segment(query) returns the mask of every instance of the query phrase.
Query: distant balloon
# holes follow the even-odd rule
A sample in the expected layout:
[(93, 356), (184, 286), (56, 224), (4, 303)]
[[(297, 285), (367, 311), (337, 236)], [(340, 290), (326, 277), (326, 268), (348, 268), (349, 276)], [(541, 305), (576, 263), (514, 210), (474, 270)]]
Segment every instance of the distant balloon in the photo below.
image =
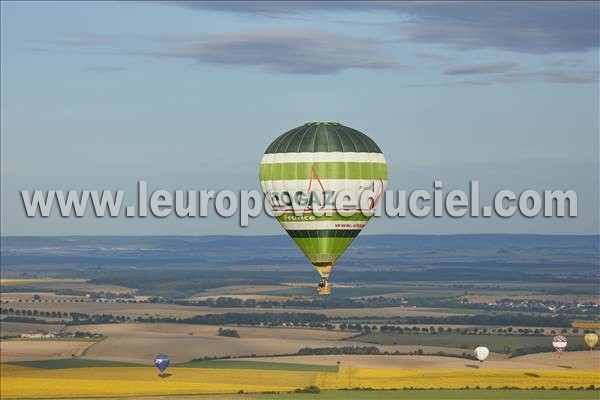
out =
[(554, 348), (559, 355), (566, 349), (567, 345), (567, 339), (565, 336), (559, 335), (558, 336), (554, 336), (552, 340), (552, 344)]
[(584, 340), (587, 346), (591, 349), (598, 343), (598, 335), (594, 333), (589, 333), (584, 336)]
[(167, 369), (170, 364), (170, 359), (167, 355), (161, 354), (163, 355), (158, 355), (156, 356), (154, 361), (154, 365), (159, 369), (160, 373), (162, 373)]
[(477, 359), (482, 363), (486, 360), (489, 355), (489, 350), (487, 347), (481, 346), (479, 346), (475, 348), (474, 353)]

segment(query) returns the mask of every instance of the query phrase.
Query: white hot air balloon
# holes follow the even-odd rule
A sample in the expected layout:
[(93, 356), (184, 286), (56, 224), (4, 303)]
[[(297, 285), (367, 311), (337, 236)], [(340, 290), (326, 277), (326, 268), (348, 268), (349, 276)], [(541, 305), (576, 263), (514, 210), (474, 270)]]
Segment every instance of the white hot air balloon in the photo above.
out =
[(489, 355), (489, 349), (483, 346), (479, 346), (474, 349), (474, 353), (477, 359), (482, 363), (486, 360)]

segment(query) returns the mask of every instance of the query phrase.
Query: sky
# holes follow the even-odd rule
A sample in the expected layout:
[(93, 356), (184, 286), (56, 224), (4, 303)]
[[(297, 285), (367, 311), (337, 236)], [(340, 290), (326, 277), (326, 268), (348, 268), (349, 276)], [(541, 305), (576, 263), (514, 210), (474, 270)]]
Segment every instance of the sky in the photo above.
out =
[(368, 134), (382, 148), (389, 166), (388, 189), (433, 189), (433, 180), (442, 180), (446, 189), (467, 189), (470, 180), (480, 180), (483, 202), (500, 189), (575, 189), (578, 196), (578, 218), (433, 218), (377, 218), (364, 230), (368, 234), (537, 233), (564, 234), (599, 234), (599, 3), (595, 2), (154, 2), (1, 2), (1, 231), (3, 235), (246, 234), (282, 234), (282, 228), (273, 220), (261, 217), (241, 229), (237, 218), (96, 218), (26, 217), (19, 193), (21, 189), (128, 189), (125, 204), (134, 203), (137, 180), (148, 180), (150, 189), (258, 189), (258, 164), (264, 150), (281, 133), (310, 121), (338, 121)]

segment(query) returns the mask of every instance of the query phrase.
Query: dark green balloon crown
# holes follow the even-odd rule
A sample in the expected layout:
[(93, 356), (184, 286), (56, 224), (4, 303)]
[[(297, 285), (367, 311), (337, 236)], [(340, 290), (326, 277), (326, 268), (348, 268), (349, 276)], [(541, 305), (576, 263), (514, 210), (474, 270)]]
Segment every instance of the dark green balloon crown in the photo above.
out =
[(274, 153), (315, 152), (350, 152), (373, 153), (382, 153), (377, 144), (366, 135), (359, 131), (335, 122), (310, 122), (286, 132), (273, 141), (264, 154)]

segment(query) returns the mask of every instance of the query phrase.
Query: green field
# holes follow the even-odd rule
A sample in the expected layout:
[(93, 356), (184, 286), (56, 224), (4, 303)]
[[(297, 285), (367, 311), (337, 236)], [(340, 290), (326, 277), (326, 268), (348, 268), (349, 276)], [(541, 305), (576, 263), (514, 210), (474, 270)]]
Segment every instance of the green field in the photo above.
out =
[(213, 368), (236, 369), (250, 369), (267, 370), (290, 371), (312, 371), (337, 372), (338, 368), (337, 366), (325, 366), (321, 365), (299, 364), (285, 363), (252, 361), (230, 360), (211, 360), (207, 361), (197, 361), (173, 365), (177, 367), (190, 368)]
[[(551, 340), (551, 336), (485, 335), (446, 333), (437, 334), (395, 333), (372, 333), (354, 337), (353, 340), (357, 340), (370, 343), (386, 345), (413, 345), (447, 347), (458, 348), (469, 350), (479, 345), (487, 346), (492, 352), (510, 353), (518, 349), (533, 347), (537, 346), (546, 347), (552, 352)], [(570, 348), (584, 345), (582, 337), (569, 337)]]

